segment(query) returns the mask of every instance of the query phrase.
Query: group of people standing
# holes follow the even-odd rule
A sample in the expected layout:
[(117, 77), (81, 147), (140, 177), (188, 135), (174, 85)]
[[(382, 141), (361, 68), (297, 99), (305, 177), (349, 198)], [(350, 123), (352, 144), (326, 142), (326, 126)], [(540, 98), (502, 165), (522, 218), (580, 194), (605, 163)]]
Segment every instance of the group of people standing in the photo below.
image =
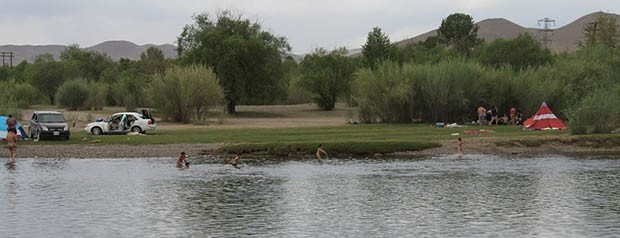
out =
[(523, 119), (522, 112), (518, 112), (516, 108), (512, 106), (509, 110), (509, 118), (505, 112), (500, 118), (499, 112), (496, 106), (491, 106), (488, 110), (481, 104), (477, 109), (478, 121), (479, 126), (486, 125), (486, 124), (491, 125), (495, 124), (496, 125), (502, 124), (503, 125), (517, 125), (521, 124)]

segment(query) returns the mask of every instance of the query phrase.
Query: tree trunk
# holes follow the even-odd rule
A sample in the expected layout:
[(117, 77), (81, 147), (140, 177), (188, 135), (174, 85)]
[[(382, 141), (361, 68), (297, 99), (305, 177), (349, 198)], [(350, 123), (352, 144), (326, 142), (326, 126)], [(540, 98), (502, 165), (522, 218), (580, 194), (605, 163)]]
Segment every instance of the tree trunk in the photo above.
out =
[(232, 115), (236, 113), (235, 108), (236, 104), (235, 101), (231, 100), (229, 100), (227, 106), (227, 111), (229, 115)]

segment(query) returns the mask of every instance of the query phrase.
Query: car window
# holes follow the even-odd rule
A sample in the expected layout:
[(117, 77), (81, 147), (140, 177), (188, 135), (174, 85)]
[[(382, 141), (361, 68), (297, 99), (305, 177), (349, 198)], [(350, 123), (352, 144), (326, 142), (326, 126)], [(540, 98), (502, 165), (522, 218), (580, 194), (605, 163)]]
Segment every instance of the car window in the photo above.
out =
[(32, 116), (32, 120), (35, 121), (37, 120), (37, 114), (33, 114)]
[(40, 114), (38, 120), (39, 122), (48, 123), (64, 123), (65, 121), (64, 117), (60, 114)]

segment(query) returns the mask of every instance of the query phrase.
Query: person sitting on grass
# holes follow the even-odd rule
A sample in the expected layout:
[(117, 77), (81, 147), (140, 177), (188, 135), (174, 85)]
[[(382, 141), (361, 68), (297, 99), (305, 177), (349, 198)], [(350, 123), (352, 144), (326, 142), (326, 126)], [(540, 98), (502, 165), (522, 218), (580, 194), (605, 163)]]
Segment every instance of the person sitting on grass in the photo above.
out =
[(505, 113), (500, 117), (499, 121), (500, 119), (500, 124), (506, 125), (510, 124), (509, 123), (508, 119), (509, 120), (507, 115)]

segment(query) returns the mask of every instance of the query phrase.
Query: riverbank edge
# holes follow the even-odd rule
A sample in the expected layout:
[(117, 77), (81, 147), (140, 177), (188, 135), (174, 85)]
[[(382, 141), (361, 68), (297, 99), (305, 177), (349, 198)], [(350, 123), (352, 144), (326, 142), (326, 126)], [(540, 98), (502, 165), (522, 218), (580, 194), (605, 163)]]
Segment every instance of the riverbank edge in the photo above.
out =
[[(132, 158), (177, 157), (182, 151), (194, 157), (211, 157), (215, 158), (230, 157), (229, 153), (220, 150), (225, 143), (211, 143), (209, 144), (155, 144), (133, 145), (108, 145), (94, 144), (90, 145), (76, 144), (52, 145), (23, 144), (18, 146), (17, 154), (18, 158)], [(586, 146), (578, 140), (563, 141), (556, 138), (546, 138), (536, 139), (538, 143), (532, 144), (517, 140), (495, 140), (491, 138), (469, 138), (464, 143), (464, 154), (481, 154), (495, 156), (526, 157), (554, 155), (573, 156), (589, 156), (620, 155), (620, 147), (612, 143), (601, 142), (606, 146), (595, 145)], [(438, 141), (441, 146), (417, 151), (410, 151), (379, 154), (349, 154), (343, 153), (339, 154), (331, 153), (331, 157), (339, 158), (358, 157), (428, 157), (456, 155), (457, 151), (456, 141)], [(314, 154), (302, 153), (292, 154), (288, 156), (276, 155), (261, 152), (249, 154), (245, 157), (267, 157), (271, 158), (302, 157), (313, 158)], [(8, 157), (8, 150), (4, 150), (3, 156)], [(330, 145), (326, 144), (328, 152)]]

